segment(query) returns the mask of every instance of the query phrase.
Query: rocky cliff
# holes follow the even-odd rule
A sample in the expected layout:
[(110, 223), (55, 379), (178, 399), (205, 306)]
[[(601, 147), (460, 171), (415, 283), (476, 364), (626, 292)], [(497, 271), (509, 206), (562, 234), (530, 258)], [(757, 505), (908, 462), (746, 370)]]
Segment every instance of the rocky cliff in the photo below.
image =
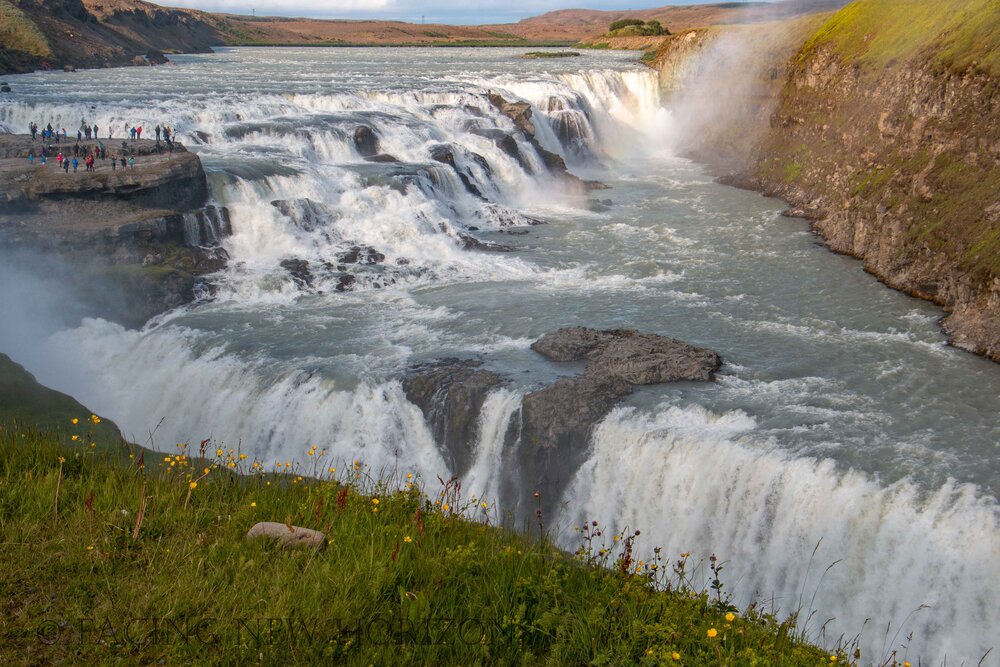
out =
[[(688, 151), (712, 164), (730, 182), (786, 199), (796, 214), (810, 219), (832, 250), (862, 259), (866, 269), (889, 286), (942, 305), (948, 315), (943, 322), (954, 344), (1000, 361), (1000, 66), (1000, 6), (993, 0), (952, 0), (904, 7), (884, 0), (858, 0), (831, 17), (791, 53), (777, 52), (772, 64), (751, 75), (765, 104), (744, 102), (730, 123), (702, 130)], [(677, 82), (678, 58), (665, 53), (657, 59), (666, 80)], [(773, 91), (764, 82), (774, 70), (781, 72)], [(736, 143), (728, 140), (733, 131), (752, 140)]]
[(206, 177), (199, 158), (176, 143), (171, 152), (151, 141), (130, 142), (128, 151), (135, 159), (135, 167), (111, 169), (111, 159), (97, 160), (95, 172), (76, 172), (59, 170), (54, 154), (61, 149), (53, 144), (46, 165), (27, 161), (29, 152), (39, 153), (41, 145), (22, 135), (0, 135), (0, 246), (5, 252), (5, 260), (30, 266), (42, 261), (76, 291), (73, 305), (79, 316), (98, 316), (136, 327), (158, 314), (193, 300), (204, 282), (202, 276), (222, 269), (228, 258), (218, 242), (231, 232), (226, 210), (209, 204)]
[(207, 15), (196, 11), (166, 8), (139, 0), (0, 0), (0, 74), (63, 67), (87, 68), (163, 62), (162, 52), (206, 52), (223, 41), (214, 21)]

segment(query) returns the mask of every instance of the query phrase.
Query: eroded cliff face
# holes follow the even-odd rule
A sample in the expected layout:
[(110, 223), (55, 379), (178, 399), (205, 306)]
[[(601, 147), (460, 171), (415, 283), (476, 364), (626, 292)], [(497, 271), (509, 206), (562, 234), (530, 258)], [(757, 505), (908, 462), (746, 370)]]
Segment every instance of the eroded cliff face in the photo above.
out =
[(971, 70), (959, 74), (921, 61), (876, 72), (845, 64), (837, 54), (820, 49), (792, 67), (768, 135), (743, 177), (747, 184), (787, 200), (809, 218), (832, 250), (863, 259), (865, 268), (889, 286), (942, 305), (948, 314), (943, 324), (956, 345), (1000, 361), (1000, 98), (997, 80)]
[(0, 74), (66, 67), (85, 68), (162, 63), (162, 52), (211, 52), (211, 47), (224, 41), (212, 18), (198, 11), (166, 8), (139, 0), (8, 0), (17, 12), (21, 30), (32, 30), (36, 35), (30, 53), (0, 40)]
[(42, 145), (20, 135), (0, 135), (0, 245), (6, 262), (22, 270), (55, 279), (72, 292), (72, 317), (103, 317), (136, 328), (154, 316), (194, 300), (202, 290), (212, 289), (203, 276), (223, 269), (228, 257), (218, 243), (232, 232), (227, 211), (209, 203), (206, 176), (198, 156), (175, 143), (172, 153), (150, 141), (131, 142), (129, 150), (137, 163), (111, 171), (110, 160), (98, 160), (96, 172), (63, 173), (51, 153), (45, 166), (27, 161), (28, 152), (38, 152)]
[[(943, 306), (947, 314), (943, 324), (955, 345), (1000, 361), (1000, 86), (994, 76), (973, 66), (957, 71), (924, 54), (903, 61), (876, 65), (846, 58), (832, 48), (807, 44), (773, 62), (773, 68), (782, 72), (778, 86), (768, 87), (767, 65), (748, 73), (760, 83), (756, 100), (730, 106), (718, 127), (703, 128), (686, 153), (712, 165), (725, 181), (787, 200), (795, 214), (809, 219), (832, 250), (862, 259), (865, 269), (892, 287)], [(662, 55), (658, 60), (667, 86), (678, 87), (677, 73), (691, 71), (685, 60), (707, 51), (702, 47), (686, 55)]]

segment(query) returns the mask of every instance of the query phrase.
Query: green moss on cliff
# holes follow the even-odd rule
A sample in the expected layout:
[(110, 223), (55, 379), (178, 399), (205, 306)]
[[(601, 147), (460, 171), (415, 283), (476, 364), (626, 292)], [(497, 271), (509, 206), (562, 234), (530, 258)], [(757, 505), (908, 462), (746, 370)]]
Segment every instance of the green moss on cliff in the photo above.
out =
[(7, 0), (0, 0), (0, 48), (23, 53), (42, 58), (52, 57), (52, 52), (49, 42), (33, 21), (20, 9)]
[(868, 65), (884, 67), (906, 62), (921, 55), (930, 54), (937, 63), (961, 72), (971, 66), (990, 73), (1000, 73), (1000, 1), (992, 0), (857, 0), (832, 17), (807, 44), (801, 55), (804, 59), (815, 50), (831, 46), (847, 60), (853, 60)]

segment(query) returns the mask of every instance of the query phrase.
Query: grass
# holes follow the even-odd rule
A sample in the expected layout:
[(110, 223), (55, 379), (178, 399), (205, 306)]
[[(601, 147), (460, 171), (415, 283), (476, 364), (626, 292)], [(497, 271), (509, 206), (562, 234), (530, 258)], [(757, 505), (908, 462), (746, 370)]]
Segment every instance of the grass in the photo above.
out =
[(971, 67), (992, 74), (1000, 74), (1000, 2), (993, 0), (856, 0), (832, 17), (806, 45), (801, 55), (804, 59), (818, 48), (830, 46), (846, 60), (878, 68), (904, 63), (929, 52), (938, 64), (956, 71), (963, 71)]
[[(463, 501), (456, 482), (426, 488), (407, 471), (371, 471), (359, 461), (329, 469), (314, 446), (299, 462), (265, 463), (205, 441), (196, 450), (183, 444), (171, 455), (138, 452), (126, 443), (110, 449), (67, 446), (62, 438), (36, 429), (0, 425), (0, 522), (6, 566), (0, 575), (5, 607), (0, 659), (5, 664), (68, 664), (126, 662), (130, 664), (257, 663), (576, 665), (582, 664), (789, 665), (831, 664), (829, 655), (805, 642), (793, 619), (783, 623), (753, 607), (738, 614), (720, 589), (694, 587), (687, 556), (650, 551), (642, 561), (639, 532), (615, 535), (594, 525), (581, 530), (581, 549), (573, 555), (556, 550), (548, 540), (520, 535), (498, 525), (495, 507), (472, 498)], [(262, 519), (321, 529), (328, 541), (322, 550), (284, 550), (266, 541), (244, 539), (247, 528)]]
[(0, 47), (14, 51), (18, 51), (42, 58), (52, 57), (52, 52), (49, 42), (32, 20), (18, 7), (14, 5), (8, 0), (0, 0)]

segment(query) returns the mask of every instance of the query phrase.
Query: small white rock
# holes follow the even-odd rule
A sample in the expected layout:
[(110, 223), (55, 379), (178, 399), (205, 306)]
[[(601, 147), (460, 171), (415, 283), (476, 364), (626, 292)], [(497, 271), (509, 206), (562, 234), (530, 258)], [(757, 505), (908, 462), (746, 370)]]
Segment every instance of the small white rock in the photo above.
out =
[(247, 538), (265, 537), (276, 540), (283, 546), (287, 548), (303, 547), (320, 548), (326, 546), (326, 538), (324, 533), (311, 529), (289, 525), (277, 522), (259, 522), (248, 531)]

